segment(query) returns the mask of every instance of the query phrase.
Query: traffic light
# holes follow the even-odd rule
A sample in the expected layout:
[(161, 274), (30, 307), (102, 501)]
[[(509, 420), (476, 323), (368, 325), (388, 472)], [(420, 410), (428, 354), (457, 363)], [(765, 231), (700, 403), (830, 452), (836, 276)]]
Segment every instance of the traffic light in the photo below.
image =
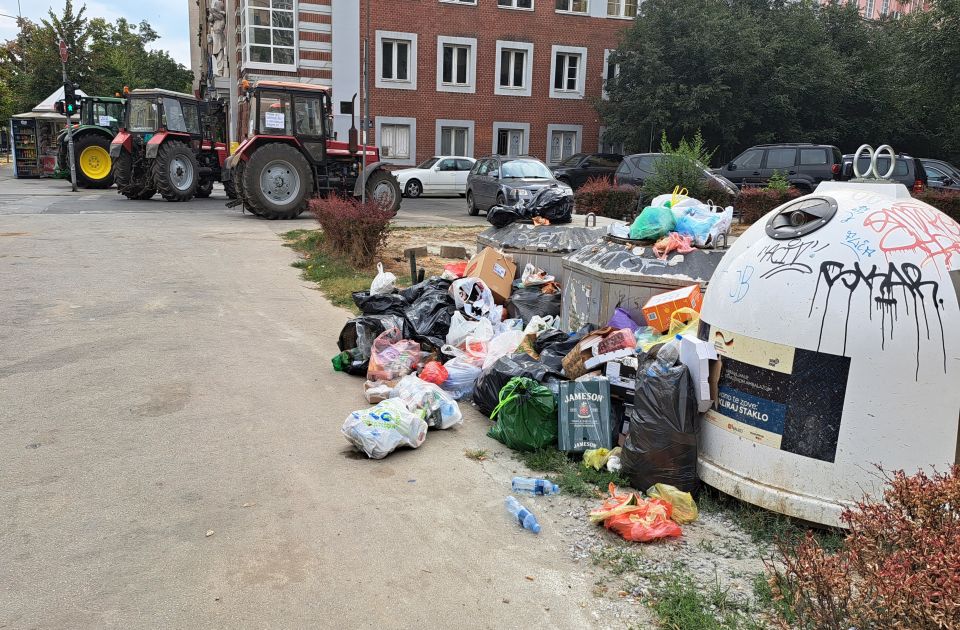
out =
[(62, 114), (69, 117), (77, 113), (78, 104), (77, 99), (76, 90), (78, 86), (72, 82), (66, 81), (63, 83), (64, 91), (63, 109)]

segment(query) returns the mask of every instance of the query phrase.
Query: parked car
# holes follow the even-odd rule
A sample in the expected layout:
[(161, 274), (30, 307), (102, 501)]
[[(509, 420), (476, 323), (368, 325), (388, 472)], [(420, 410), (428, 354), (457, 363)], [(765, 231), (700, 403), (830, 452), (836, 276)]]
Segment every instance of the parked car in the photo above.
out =
[(475, 162), (474, 158), (459, 156), (434, 156), (414, 168), (409, 168), (393, 171), (405, 196), (414, 198), (423, 195), (463, 195), (465, 190), (467, 177)]
[[(922, 192), (927, 186), (928, 179), (927, 174), (920, 160), (904, 154), (897, 154), (894, 172), (889, 179), (901, 183), (914, 192)], [(844, 154), (842, 158), (842, 164), (839, 175), (835, 179), (846, 181), (854, 178), (853, 165), (853, 154)], [(886, 154), (877, 158), (877, 169), (879, 174), (884, 175), (890, 168), (890, 158)], [(870, 168), (870, 156), (861, 155), (858, 160), (860, 173), (867, 173)]]
[[(646, 179), (654, 174), (656, 160), (666, 155), (662, 153), (643, 153), (626, 156), (615, 173), (614, 180), (615, 185), (630, 185), (642, 187)], [(737, 187), (734, 183), (722, 176), (716, 174), (701, 164), (704, 180), (708, 180), (708, 183), (725, 190), (731, 195), (735, 195), (739, 192)]]
[(623, 159), (623, 155), (611, 153), (576, 153), (551, 168), (557, 180), (575, 189), (584, 184), (588, 179), (598, 177), (612, 181), (613, 176)]
[(813, 191), (820, 182), (835, 178), (839, 174), (842, 157), (840, 149), (831, 145), (800, 143), (758, 145), (750, 148), (714, 172), (725, 177), (741, 187), (757, 187), (766, 185), (775, 172), (779, 172), (795, 187), (805, 194)]
[(927, 183), (930, 188), (953, 190), (960, 190), (960, 170), (948, 162), (941, 160), (922, 158), (920, 160), (927, 175)]
[(519, 200), (528, 198), (542, 188), (557, 184), (569, 188), (557, 180), (550, 169), (538, 159), (526, 156), (507, 156), (493, 155), (477, 161), (467, 178), (466, 189), (467, 210), (470, 215), (477, 215), (481, 210), (486, 211), (495, 205), (515, 204)]

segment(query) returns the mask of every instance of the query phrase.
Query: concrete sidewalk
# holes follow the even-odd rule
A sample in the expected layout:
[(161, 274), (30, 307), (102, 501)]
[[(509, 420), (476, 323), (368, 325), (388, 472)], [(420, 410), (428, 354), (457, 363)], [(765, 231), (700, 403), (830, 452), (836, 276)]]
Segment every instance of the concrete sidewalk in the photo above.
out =
[(421, 449), (396, 453), (382, 461), (369, 461), (350, 450), (339, 429), (347, 413), (364, 405), (361, 380), (330, 371), (337, 335), (347, 316), (301, 280), (276, 234), (303, 222), (266, 222), (203, 204), (158, 204), (149, 212), (96, 213), (106, 199), (88, 198), (89, 214), (72, 213), (70, 199), (59, 202), (59, 213), (0, 213), (0, 542), (0, 628), (529, 627), (588, 627), (604, 625), (589, 612), (591, 577), (569, 558), (563, 534), (546, 519), (539, 537), (511, 525), (502, 505), (515, 464), (505, 456), (481, 464), (464, 458), (464, 448), (496, 448), (484, 434), (489, 423), (467, 406), (464, 428), (430, 434)]

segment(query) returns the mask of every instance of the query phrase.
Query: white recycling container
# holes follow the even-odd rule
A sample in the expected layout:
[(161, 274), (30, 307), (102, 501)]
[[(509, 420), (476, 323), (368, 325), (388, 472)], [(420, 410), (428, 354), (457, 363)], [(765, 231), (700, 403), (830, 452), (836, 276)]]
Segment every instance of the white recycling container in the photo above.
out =
[(960, 224), (929, 205), (912, 198), (904, 185), (883, 180), (821, 183), (813, 193), (778, 207), (737, 239), (718, 266), (703, 305), (699, 338), (712, 340), (722, 360), (717, 402), (703, 417), (698, 474), (707, 484), (752, 504), (820, 524), (839, 526), (842, 509), (867, 495), (877, 496), (884, 485), (875, 465), (891, 470), (944, 469), (958, 458), (958, 423), (960, 416)]

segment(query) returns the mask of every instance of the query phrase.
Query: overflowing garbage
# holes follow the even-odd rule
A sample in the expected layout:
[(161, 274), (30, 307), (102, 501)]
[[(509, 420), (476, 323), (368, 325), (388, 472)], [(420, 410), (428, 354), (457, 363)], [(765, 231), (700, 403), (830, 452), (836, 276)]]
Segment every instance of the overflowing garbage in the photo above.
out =
[[(621, 302), (573, 328), (562, 317), (566, 293), (558, 275), (529, 261), (519, 266), (509, 253), (487, 246), (469, 261), (445, 266), (444, 273), (399, 290), (394, 277), (380, 268), (370, 290), (352, 295), (361, 314), (344, 324), (333, 369), (365, 377), (363, 392), (371, 407), (351, 413), (342, 426), (346, 439), (370, 458), (382, 458), (400, 447), (419, 448), (431, 431), (453, 429), (464, 422), (460, 405), (471, 404), (491, 419), (488, 436), (517, 451), (556, 449), (594, 469), (615, 472), (648, 493), (620, 493), (611, 485), (609, 497), (589, 517), (629, 540), (648, 541), (681, 535), (680, 526), (696, 519), (697, 447), (701, 407), (711, 401), (711, 346), (697, 338), (703, 283), (694, 281), (665, 292), (654, 275), (645, 301)], [(685, 199), (668, 199), (646, 210), (631, 227), (660, 225), (657, 232), (644, 232), (651, 240), (679, 234), (679, 250), (717, 241), (708, 232), (724, 222), (723, 212)], [(509, 211), (554, 221), (566, 212), (563, 191), (547, 189)], [(516, 477), (511, 484), (511, 494), (545, 498), (563, 490), (550, 480)], [(510, 495), (505, 507), (520, 526), (537, 533), (541, 527), (533, 513)], [(678, 223), (699, 229), (696, 234), (675, 232)], [(647, 259), (658, 262), (657, 252), (651, 251)]]
[(513, 205), (495, 205), (487, 213), (487, 221), (497, 228), (501, 228), (515, 222), (534, 222), (538, 225), (565, 224), (570, 222), (572, 218), (574, 202), (574, 196), (571, 188), (558, 184), (544, 187), (528, 198), (521, 198)]

